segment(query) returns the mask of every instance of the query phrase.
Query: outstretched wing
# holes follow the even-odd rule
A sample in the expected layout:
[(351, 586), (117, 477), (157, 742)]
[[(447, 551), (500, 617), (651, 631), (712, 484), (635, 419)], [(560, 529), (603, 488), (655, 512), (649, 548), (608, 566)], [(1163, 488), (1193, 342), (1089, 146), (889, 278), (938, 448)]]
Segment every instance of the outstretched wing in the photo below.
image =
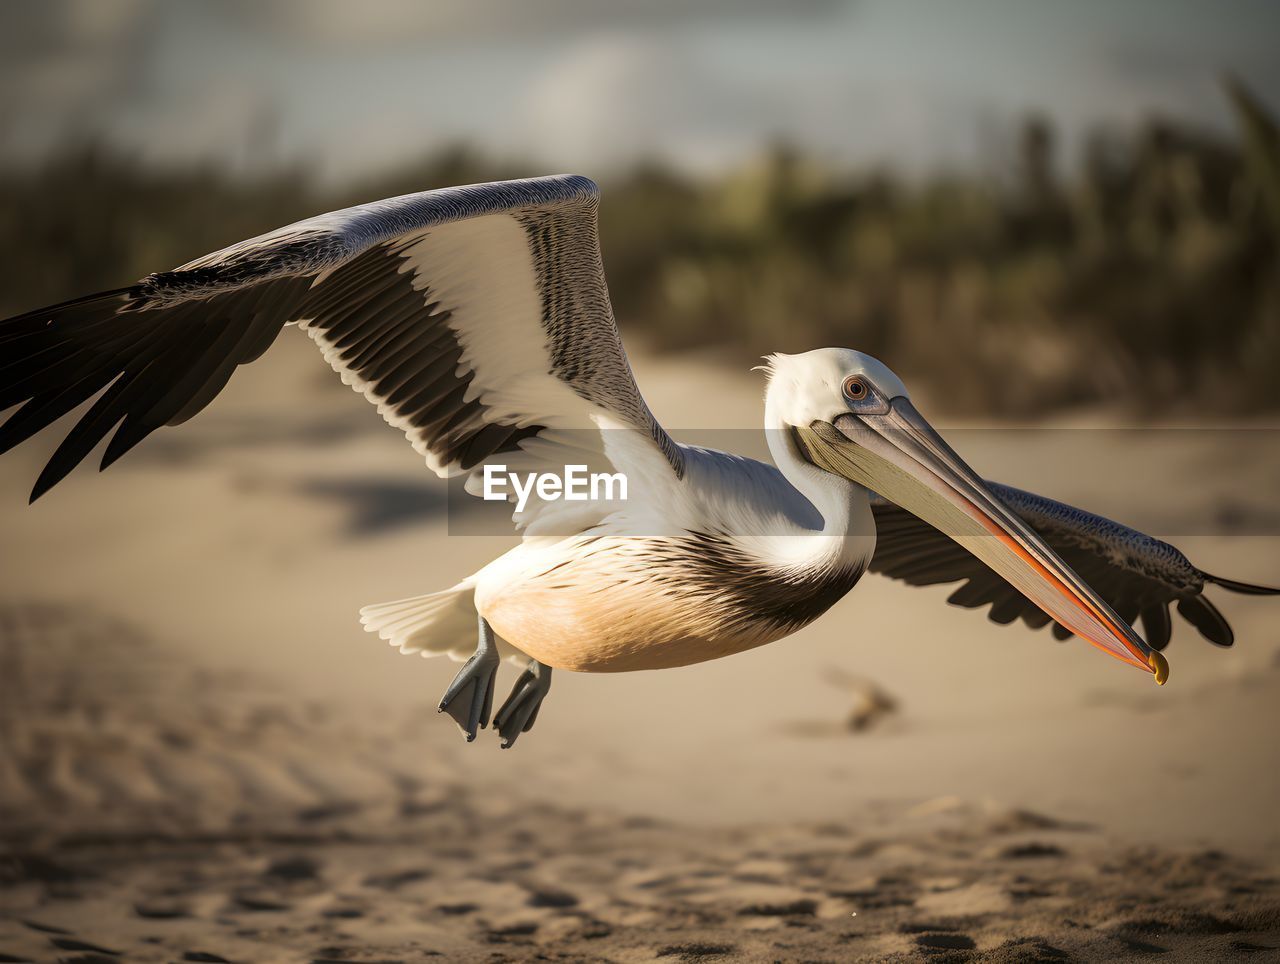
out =
[(114, 429), (101, 464), (104, 469), (160, 426), (179, 424), (203, 409), (224, 387), (236, 367), (259, 358), (287, 322), (298, 322), (345, 381), (368, 398), (441, 476), (469, 469), (492, 455), (513, 451), (535, 435), (553, 439), (565, 430), (619, 427), (642, 432), (678, 476), (684, 471), (680, 450), (657, 424), (639, 392), (617, 332), (603, 272), (596, 223), (599, 190), (588, 178), (561, 176), (428, 191), (322, 215), (238, 244), (128, 286), (0, 321), (0, 411), (22, 404), (0, 429), (0, 452), (6, 451), (96, 395), (97, 399), (71, 430), (36, 482), (33, 500), (59, 481)]
[[(998, 483), (987, 482), (994, 493), (1040, 535), (1121, 617), (1132, 625), (1140, 616), (1145, 639), (1154, 649), (1161, 650), (1168, 644), (1172, 628), (1170, 604), (1210, 642), (1229, 647), (1235, 639), (1231, 628), (1220, 612), (1202, 593), (1207, 583), (1245, 594), (1276, 594), (1279, 590), (1222, 579), (1199, 570), (1174, 546), (1112, 521), (1059, 502)], [(877, 530), (877, 544), (869, 569), (917, 586), (964, 581), (949, 597), (948, 602), (967, 608), (990, 606), (989, 619), (1005, 625), (1020, 618), (1032, 629), (1048, 625), (1050, 617), (953, 540), (905, 510), (876, 496), (872, 504)], [(1067, 639), (1071, 632), (1056, 622), (1052, 630), (1058, 639)]]

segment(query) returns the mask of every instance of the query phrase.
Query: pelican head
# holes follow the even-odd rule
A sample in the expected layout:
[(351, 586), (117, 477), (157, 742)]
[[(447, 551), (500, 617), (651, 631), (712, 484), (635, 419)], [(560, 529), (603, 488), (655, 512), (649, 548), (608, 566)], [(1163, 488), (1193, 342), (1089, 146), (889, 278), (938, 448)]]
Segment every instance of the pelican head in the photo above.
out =
[(948, 535), (1014, 586), (1057, 622), (1115, 657), (1153, 673), (1160, 684), (1167, 678), (1167, 663), (1057, 556), (1042, 538), (1000, 502), (984, 481), (958, 456), (912, 405), (903, 382), (882, 362), (854, 350), (831, 348), (794, 355), (770, 355), (767, 404), (774, 422), (788, 429), (796, 456), (818, 470), (845, 479), (890, 500)]

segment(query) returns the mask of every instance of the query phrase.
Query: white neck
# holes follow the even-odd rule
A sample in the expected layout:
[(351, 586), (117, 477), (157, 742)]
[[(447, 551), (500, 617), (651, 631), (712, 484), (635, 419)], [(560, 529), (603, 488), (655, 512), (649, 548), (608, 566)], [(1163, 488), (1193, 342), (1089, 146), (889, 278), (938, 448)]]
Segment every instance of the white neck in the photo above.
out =
[(773, 461), (784, 477), (822, 516), (822, 532), (801, 537), (795, 551), (806, 556), (836, 556), (839, 561), (868, 561), (874, 548), (875, 529), (867, 490), (859, 485), (818, 468), (801, 457), (795, 447), (790, 426), (780, 417), (772, 400), (766, 399), (765, 425), (767, 441)]

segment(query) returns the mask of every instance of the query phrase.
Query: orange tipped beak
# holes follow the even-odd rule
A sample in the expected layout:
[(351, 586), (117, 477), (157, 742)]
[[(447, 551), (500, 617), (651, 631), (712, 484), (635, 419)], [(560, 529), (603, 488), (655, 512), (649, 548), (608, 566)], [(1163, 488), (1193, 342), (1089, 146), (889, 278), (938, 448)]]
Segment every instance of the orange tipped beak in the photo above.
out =
[(995, 571), (1059, 624), (1116, 658), (1153, 674), (1160, 685), (1168, 679), (1168, 664), (1019, 517), (1010, 510), (932, 428), (904, 396), (893, 399), (883, 414), (840, 415), (831, 424), (843, 438), (824, 452), (834, 470), (884, 496), (942, 531)]

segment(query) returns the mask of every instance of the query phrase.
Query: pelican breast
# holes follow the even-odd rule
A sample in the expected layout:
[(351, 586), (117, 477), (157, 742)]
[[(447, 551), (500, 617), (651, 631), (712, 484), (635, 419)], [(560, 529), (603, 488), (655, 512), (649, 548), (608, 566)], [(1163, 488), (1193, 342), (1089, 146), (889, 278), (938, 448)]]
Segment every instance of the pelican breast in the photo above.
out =
[(542, 549), (527, 543), (479, 573), (476, 607), (500, 635), (540, 662), (558, 668), (586, 672), (617, 672), (675, 667), (716, 659), (775, 641), (814, 621), (854, 587), (866, 567), (860, 564), (812, 559), (793, 565), (768, 563), (749, 553), (733, 537), (693, 532), (686, 537), (644, 538), (591, 538), (559, 542)]

